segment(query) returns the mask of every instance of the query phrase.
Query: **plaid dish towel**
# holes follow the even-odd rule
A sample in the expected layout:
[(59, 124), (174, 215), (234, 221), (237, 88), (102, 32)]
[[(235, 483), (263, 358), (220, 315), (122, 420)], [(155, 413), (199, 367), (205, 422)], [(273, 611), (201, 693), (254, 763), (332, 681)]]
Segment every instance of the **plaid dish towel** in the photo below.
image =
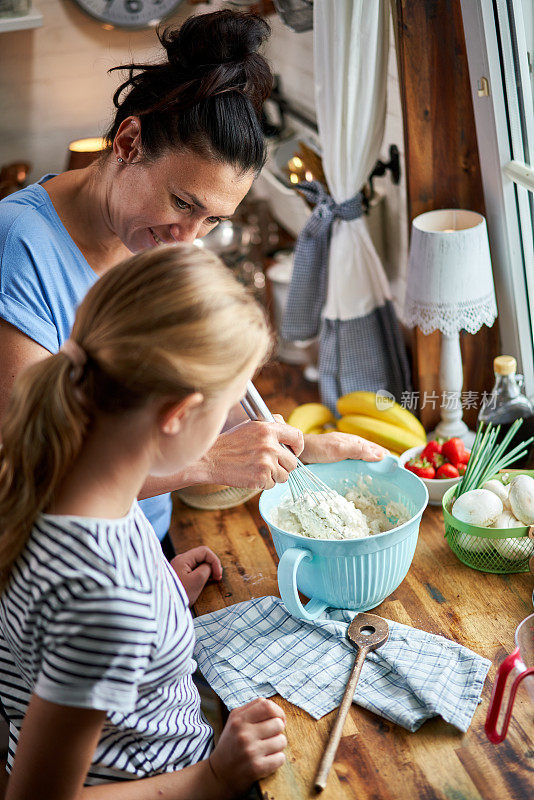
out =
[[(356, 612), (330, 609), (318, 620), (309, 622), (292, 617), (278, 597), (263, 597), (240, 603), (195, 619), (196, 643), (194, 656), (204, 677), (230, 710), (259, 697), (269, 697), (278, 694), (318, 719), (339, 705), (357, 652), (346, 638), (347, 627)], [(410, 731), (416, 731), (425, 720), (438, 715), (465, 733), (479, 702), (485, 678), (491, 662), (453, 641), (399, 623), (388, 621), (390, 634), (387, 643), (366, 657), (353, 701)]]

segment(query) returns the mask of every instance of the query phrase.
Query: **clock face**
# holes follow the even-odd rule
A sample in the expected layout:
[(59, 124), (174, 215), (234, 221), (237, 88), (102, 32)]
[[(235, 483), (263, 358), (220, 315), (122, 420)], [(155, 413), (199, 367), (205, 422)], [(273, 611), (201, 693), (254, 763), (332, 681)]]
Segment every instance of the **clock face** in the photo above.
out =
[(74, 0), (83, 10), (95, 19), (107, 26), (135, 29), (155, 26), (181, 4), (182, 0)]

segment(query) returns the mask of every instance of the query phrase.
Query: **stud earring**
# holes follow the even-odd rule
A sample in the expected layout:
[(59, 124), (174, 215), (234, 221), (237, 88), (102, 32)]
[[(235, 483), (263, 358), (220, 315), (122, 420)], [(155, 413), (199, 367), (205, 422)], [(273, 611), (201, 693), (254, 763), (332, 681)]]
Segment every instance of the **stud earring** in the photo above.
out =
[(122, 157), (118, 157), (117, 160), (118, 163), (123, 163), (123, 159)]

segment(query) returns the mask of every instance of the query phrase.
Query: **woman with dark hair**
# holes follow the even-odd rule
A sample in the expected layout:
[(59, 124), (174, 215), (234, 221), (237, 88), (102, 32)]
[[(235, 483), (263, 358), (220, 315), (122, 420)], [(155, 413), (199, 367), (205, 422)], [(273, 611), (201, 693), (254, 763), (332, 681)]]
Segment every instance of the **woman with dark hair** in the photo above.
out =
[[(165, 30), (159, 37), (167, 55), (161, 62), (117, 67), (128, 70), (128, 78), (114, 94), (115, 118), (107, 133), (108, 148), (97, 162), (83, 169), (47, 176), (0, 202), (0, 417), (4, 414), (14, 379), (22, 368), (57, 351), (69, 336), (76, 308), (96, 279), (127, 256), (162, 244), (189, 242), (208, 233), (222, 220), (232, 216), (265, 161), (265, 146), (258, 114), (271, 88), (272, 77), (268, 64), (257, 50), (270, 32), (267, 23), (257, 16), (227, 11), (190, 17), (179, 30)], [(171, 510), (169, 491), (192, 483), (212, 483), (265, 489), (286, 480), (300, 454), (306, 461), (333, 461), (348, 457), (379, 460), (384, 450), (355, 436), (334, 433), (305, 439), (299, 431), (280, 422), (270, 424), (251, 421), (222, 434), (207, 455), (178, 474), (163, 478), (149, 477), (141, 491), (142, 506), (160, 539), (167, 533)], [(205, 582), (211, 566), (184, 555), (184, 582), (198, 580), (197, 566)]]

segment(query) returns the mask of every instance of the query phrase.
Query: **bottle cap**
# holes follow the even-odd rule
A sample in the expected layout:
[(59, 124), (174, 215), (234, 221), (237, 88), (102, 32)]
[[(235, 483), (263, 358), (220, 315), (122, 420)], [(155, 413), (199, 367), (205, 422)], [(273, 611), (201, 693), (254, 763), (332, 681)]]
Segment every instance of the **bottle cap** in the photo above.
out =
[(515, 373), (517, 369), (517, 363), (515, 358), (511, 356), (506, 355), (502, 355), (495, 358), (493, 363), (494, 369), (495, 374), (502, 375), (509, 375)]

